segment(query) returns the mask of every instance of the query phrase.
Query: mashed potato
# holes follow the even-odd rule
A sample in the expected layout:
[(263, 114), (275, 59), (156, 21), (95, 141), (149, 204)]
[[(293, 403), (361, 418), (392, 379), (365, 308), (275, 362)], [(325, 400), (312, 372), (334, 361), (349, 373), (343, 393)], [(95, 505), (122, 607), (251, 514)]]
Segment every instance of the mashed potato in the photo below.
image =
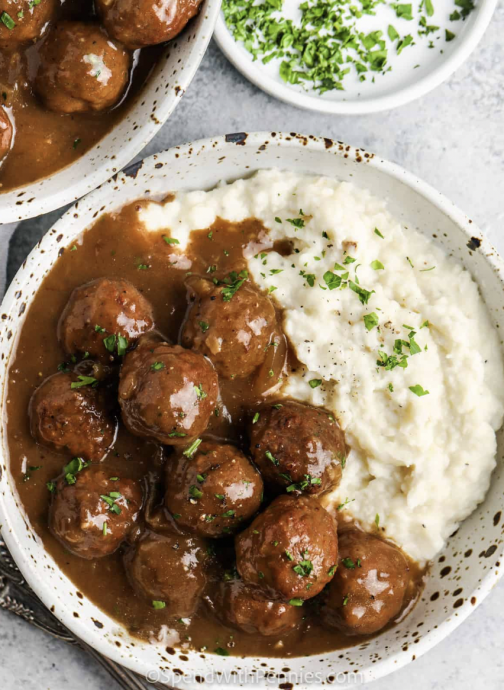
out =
[(460, 522), (473, 511), (488, 489), (496, 453), (495, 431), (502, 425), (504, 398), (504, 376), (500, 345), (477, 287), (469, 273), (443, 253), (430, 239), (398, 223), (387, 211), (385, 202), (351, 184), (321, 177), (309, 177), (273, 170), (206, 192), (181, 193), (168, 205), (151, 204), (141, 211), (141, 219), (149, 231), (169, 228), (183, 249), (192, 230), (209, 227), (218, 216), (234, 222), (256, 216), (269, 231), (264, 243), (291, 238), (295, 253), (283, 257), (274, 251), (263, 255), (255, 248), (246, 255), (250, 271), (258, 285), (267, 290), (284, 310), (284, 328), (303, 366), (285, 380), (282, 394), (332, 410), (345, 431), (350, 450), (340, 487), (326, 499), (369, 527), (376, 522), (415, 560), (431, 559)]

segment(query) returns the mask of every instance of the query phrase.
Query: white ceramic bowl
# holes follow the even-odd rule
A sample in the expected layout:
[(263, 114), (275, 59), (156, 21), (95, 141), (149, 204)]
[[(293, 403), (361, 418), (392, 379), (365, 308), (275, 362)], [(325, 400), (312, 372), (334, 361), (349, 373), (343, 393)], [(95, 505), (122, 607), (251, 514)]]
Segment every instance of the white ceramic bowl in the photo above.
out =
[[(20, 569), (35, 592), (68, 628), (90, 645), (120, 663), (155, 680), (160, 677), (175, 686), (194, 689), (201, 686), (196, 676), (206, 679), (205, 688), (214, 685), (224, 688), (255, 683), (245, 672), (270, 673), (281, 683), (294, 681), (299, 689), (314, 683), (305, 673), (314, 672), (340, 680), (358, 672), (360, 681), (376, 679), (410, 662), (444, 638), (472, 612), (501, 576), (503, 522), (501, 517), (504, 475), (501, 461), (493, 476), (492, 485), (484, 503), (467, 519), (435, 560), (422, 599), (404, 621), (391, 630), (358, 647), (313, 657), (284, 660), (259, 658), (237, 659), (190, 652), (183, 656), (135, 640), (89, 601), (77, 599), (74, 584), (59, 571), (25, 520), (10, 474), (6, 448), (3, 440), (0, 485), (0, 522), (3, 536)], [(57, 259), (58, 253), (92, 223), (95, 210), (112, 211), (138, 197), (162, 198), (171, 190), (213, 188), (221, 179), (231, 180), (248, 175), (256, 169), (276, 166), (289, 170), (327, 175), (356, 183), (389, 200), (390, 210), (397, 218), (431, 236), (470, 270), (478, 283), (495, 324), (504, 330), (504, 263), (468, 218), (443, 196), (404, 170), (374, 155), (328, 139), (264, 133), (247, 135), (242, 133), (181, 146), (146, 159), (133, 177), (120, 173), (67, 212), (34, 249), (17, 274), (5, 298), (0, 313), (0, 388), (2, 392), (2, 420), (6, 421), (5, 404), (6, 373), (24, 317), (41, 282)], [(187, 674), (176, 683), (175, 668)], [(503, 449), (503, 433), (499, 433), (499, 460)], [(286, 665), (294, 676), (281, 671)], [(226, 674), (216, 682), (216, 672)]]
[[(254, 61), (251, 55), (242, 44), (236, 42), (227, 27), (222, 11), (219, 15), (215, 29), (215, 39), (222, 51), (230, 61), (246, 78), (270, 95), (290, 104), (304, 109), (333, 114), (367, 114), (382, 111), (403, 105), (425, 95), (451, 76), (454, 71), (460, 67), (479, 43), (491, 19), (497, 5), (497, 0), (480, 0), (464, 22), (447, 22), (447, 17), (455, 8), (453, 0), (436, 0), (435, 13), (428, 23), (440, 25), (441, 31), (431, 35), (423, 40), (418, 38), (414, 21), (399, 20), (392, 9), (384, 6), (376, 9), (375, 15), (364, 17), (359, 25), (365, 33), (381, 29), (386, 34), (389, 23), (393, 24), (402, 35), (412, 32), (416, 39), (414, 46), (406, 49), (399, 56), (390, 45), (387, 65), (393, 69), (385, 74), (375, 73), (373, 81), (360, 82), (356, 73), (344, 78), (344, 91), (334, 90), (321, 95), (312, 90), (305, 90), (300, 86), (293, 86), (283, 81), (279, 74), (277, 60), (264, 65), (260, 59)], [(298, 0), (283, 0), (289, 17), (297, 14)], [(444, 41), (445, 28), (457, 34), (456, 39), (449, 42)], [(434, 50), (429, 49), (430, 37), (436, 44)]]
[(220, 6), (220, 0), (204, 0), (200, 11), (181, 34), (167, 45), (148, 81), (123, 119), (106, 136), (75, 162), (46, 178), (0, 195), (0, 225), (31, 218), (46, 213), (75, 201), (107, 180), (129, 163), (155, 135), (173, 112), (189, 85), (204, 55), (213, 32)]

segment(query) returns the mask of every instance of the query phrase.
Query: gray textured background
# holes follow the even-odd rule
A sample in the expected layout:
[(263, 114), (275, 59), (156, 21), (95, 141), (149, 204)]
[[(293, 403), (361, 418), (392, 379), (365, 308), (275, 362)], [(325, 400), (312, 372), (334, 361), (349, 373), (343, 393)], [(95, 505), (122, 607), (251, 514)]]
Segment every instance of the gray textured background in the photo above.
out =
[[(190, 88), (172, 117), (142, 155), (195, 139), (229, 132), (262, 130), (291, 131), (333, 137), (377, 153), (409, 169), (448, 196), (474, 219), (499, 250), (504, 253), (504, 146), (504, 8), (501, 3), (480, 46), (449, 81), (422, 99), (395, 110), (370, 116), (344, 117), (310, 113), (285, 105), (266, 95), (244, 80), (212, 44)], [(504, 630), (501, 613), (504, 609), (504, 585), (500, 585), (459, 629), (424, 657), (388, 678), (373, 684), (373, 690), (433, 690), (438, 688), (464, 690), (495, 690), (504, 688)], [(115, 690), (116, 685), (80, 651), (53, 640), (7, 613), (0, 612), (0, 690), (67, 690), (72, 687), (94, 690)], [(8, 281), (12, 278), (19, 265), (37, 241), (63, 212), (59, 211), (21, 224), (11, 239), (8, 266)]]

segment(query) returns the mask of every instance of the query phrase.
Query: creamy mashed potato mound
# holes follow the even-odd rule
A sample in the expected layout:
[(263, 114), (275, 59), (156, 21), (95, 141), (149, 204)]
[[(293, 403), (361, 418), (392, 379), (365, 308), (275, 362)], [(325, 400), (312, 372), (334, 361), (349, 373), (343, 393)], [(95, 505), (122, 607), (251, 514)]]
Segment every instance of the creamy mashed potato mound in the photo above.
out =
[(375, 522), (412, 557), (421, 561), (432, 558), (459, 524), (485, 496), (496, 461), (496, 431), (503, 423), (504, 377), (501, 349), (496, 334), (472, 276), (424, 235), (403, 226), (387, 212), (386, 203), (352, 184), (324, 177), (302, 176), (278, 170), (269, 170), (207, 192), (179, 193), (173, 202), (163, 205), (150, 203), (139, 214), (147, 230), (169, 229), (183, 251), (193, 230), (207, 228), (219, 217), (235, 222), (254, 217), (261, 220), (268, 231), (260, 240), (264, 249), (285, 238), (292, 240), (295, 252), (284, 257), (272, 250), (263, 255), (258, 244), (246, 253), (250, 273), (261, 288), (268, 290), (284, 312), (283, 327), (303, 366), (285, 379), (282, 394), (332, 411), (344, 429), (350, 449), (340, 487), (324, 499), (334, 507), (346, 503), (339, 513), (353, 516), (370, 528)]

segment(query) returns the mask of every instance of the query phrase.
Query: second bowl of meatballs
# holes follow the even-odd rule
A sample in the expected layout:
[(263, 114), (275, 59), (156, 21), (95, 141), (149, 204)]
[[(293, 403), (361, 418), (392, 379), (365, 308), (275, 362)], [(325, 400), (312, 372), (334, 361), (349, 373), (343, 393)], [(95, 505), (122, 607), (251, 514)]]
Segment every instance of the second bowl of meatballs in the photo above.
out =
[(0, 9), (0, 225), (47, 213), (79, 198), (119, 171), (144, 147), (168, 119), (193, 78), (212, 34), (220, 4), (217, 0), (187, 0), (165, 4), (156, 0), (146, 0), (136, 3), (120, 0), (101, 0), (94, 5), (71, 0), (61, 4), (51, 0), (5, 0)]

